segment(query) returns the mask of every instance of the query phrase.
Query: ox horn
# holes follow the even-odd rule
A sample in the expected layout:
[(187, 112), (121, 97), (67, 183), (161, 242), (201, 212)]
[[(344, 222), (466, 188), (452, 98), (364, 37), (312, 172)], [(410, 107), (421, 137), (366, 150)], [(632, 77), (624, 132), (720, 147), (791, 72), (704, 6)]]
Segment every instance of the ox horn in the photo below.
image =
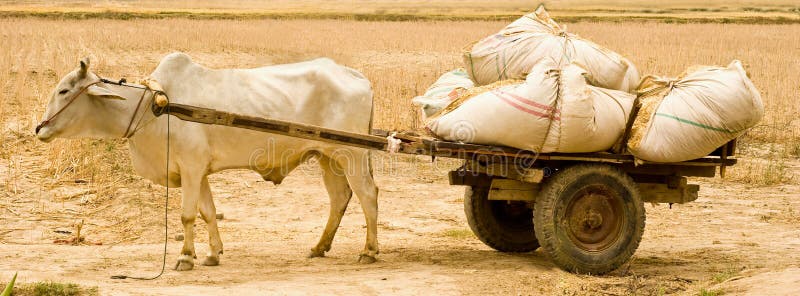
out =
[(81, 60), (80, 61), (80, 68), (79, 73), (78, 73), (80, 77), (85, 77), (88, 72), (88, 70), (90, 66), (90, 57), (88, 56)]

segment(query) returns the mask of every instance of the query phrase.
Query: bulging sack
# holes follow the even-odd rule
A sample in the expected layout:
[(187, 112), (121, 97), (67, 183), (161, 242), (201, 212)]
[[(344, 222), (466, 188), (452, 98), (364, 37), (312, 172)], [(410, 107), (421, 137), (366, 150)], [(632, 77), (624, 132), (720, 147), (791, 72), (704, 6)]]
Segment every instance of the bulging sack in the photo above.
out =
[(507, 85), (503, 85), (470, 98), (466, 101), (458, 100), (453, 104), (461, 104), (454, 108), (448, 107), (440, 114), (429, 119), (427, 126), (435, 135), (449, 141), (490, 145), (507, 146), (525, 150), (545, 152), (570, 152), (574, 153), (603, 151), (612, 147), (622, 135), (635, 97), (625, 92), (600, 88), (588, 85), (585, 76), (588, 72), (578, 64), (571, 64), (561, 69), (555, 60), (543, 59), (532, 67), (524, 82)]
[(436, 113), (458, 97), (464, 91), (473, 87), (474, 83), (468, 76), (464, 69), (460, 68), (448, 72), (439, 77), (426, 91), (422, 96), (418, 96), (412, 99), (412, 103), (421, 107), (423, 119), (424, 120)]
[(556, 23), (541, 5), (535, 12), (528, 14), (513, 22), (496, 34), (485, 38), (466, 47), (464, 54), (465, 66), (469, 75), (477, 85), (485, 85), (499, 80), (514, 79), (524, 79), (536, 62), (541, 59), (548, 57), (553, 59), (563, 66), (575, 62), (582, 65), (589, 74), (587, 78), (591, 85), (611, 89), (633, 92), (639, 83), (639, 73), (632, 63), (618, 54), (589, 41), (567, 32), (564, 27)]
[(676, 79), (648, 76), (644, 78), (638, 90), (642, 104), (638, 115), (634, 122), (628, 148), (635, 157), (641, 160), (656, 162), (680, 162), (704, 157), (729, 141), (734, 139), (759, 122), (763, 116), (764, 109), (759, 92), (748, 77), (740, 61), (735, 60), (726, 67), (692, 67)]

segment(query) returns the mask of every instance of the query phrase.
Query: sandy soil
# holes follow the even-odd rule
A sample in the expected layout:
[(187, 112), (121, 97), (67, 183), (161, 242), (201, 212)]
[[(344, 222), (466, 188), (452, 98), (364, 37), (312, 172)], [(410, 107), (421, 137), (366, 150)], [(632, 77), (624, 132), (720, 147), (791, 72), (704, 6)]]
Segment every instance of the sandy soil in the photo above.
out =
[[(148, 276), (159, 272), (162, 253), (163, 188), (120, 188), (111, 200), (93, 201), (91, 192), (81, 195), (83, 184), (65, 184), (50, 190), (36, 189), (35, 178), (15, 180), (16, 189), (29, 194), (15, 194), (7, 187), (0, 213), (0, 279), (10, 278), (14, 271), (20, 271), (18, 282), (49, 280), (97, 286), (102, 295), (213, 295), (396, 294), (401, 295), (554, 294), (558, 295), (697, 294), (703, 289), (734, 295), (793, 295), (800, 290), (800, 186), (749, 187), (717, 180), (701, 180), (700, 199), (685, 205), (647, 205), (647, 226), (643, 241), (632, 261), (613, 273), (603, 276), (576, 275), (558, 270), (541, 251), (518, 254), (498, 253), (479, 242), (469, 231), (463, 211), (463, 187), (448, 186), (444, 172), (458, 163), (444, 161), (431, 166), (426, 158), (399, 158), (392, 161), (384, 154), (378, 157), (377, 178), (380, 187), (379, 262), (368, 266), (355, 262), (365, 238), (364, 218), (356, 198), (351, 203), (327, 258), (305, 259), (306, 252), (316, 243), (327, 219), (328, 200), (315, 166), (304, 165), (278, 186), (263, 181), (254, 173), (229, 170), (210, 179), (219, 211), (226, 216), (219, 224), (226, 250), (219, 267), (196, 266), (191, 272), (171, 271), (181, 245), (173, 236), (179, 233), (178, 190), (172, 191), (167, 269), (162, 278), (153, 281), (113, 280), (108, 277), (117, 274)], [(70, 238), (70, 233), (79, 219), (85, 219), (83, 233), (88, 243), (78, 246), (54, 244), (52, 240)], [(207, 251), (204, 222), (198, 222), (198, 255)], [(4, 170), (9, 164), (0, 165), (0, 182), (9, 184)]]

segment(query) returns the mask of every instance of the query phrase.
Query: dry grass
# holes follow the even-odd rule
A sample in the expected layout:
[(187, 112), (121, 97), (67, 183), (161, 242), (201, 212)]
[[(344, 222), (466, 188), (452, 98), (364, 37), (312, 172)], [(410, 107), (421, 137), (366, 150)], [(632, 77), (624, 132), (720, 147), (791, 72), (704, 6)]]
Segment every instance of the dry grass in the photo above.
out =
[(83, 287), (73, 283), (67, 283), (53, 282), (47, 281), (49, 282), (39, 282), (27, 284), (16, 284), (13, 290), (13, 296), (88, 296), (99, 295), (98, 287)]
[[(200, 62), (212, 67), (253, 67), (326, 56), (364, 72), (374, 85), (376, 105), (375, 127), (389, 129), (407, 129), (421, 126), (418, 113), (409, 100), (419, 94), (443, 72), (461, 66), (460, 47), (504, 27), (505, 22), (472, 21), (456, 22), (364, 22), (337, 20), (202, 20), (177, 19), (120, 21), (96, 19), (62, 21), (31, 18), (0, 19), (0, 88), (0, 182), (3, 186), (0, 202), (0, 217), (9, 217), (14, 201), (37, 200), (30, 207), (37, 213), (49, 213), (46, 204), (80, 197), (87, 206), (79, 210), (78, 217), (107, 213), (99, 208), (119, 195), (155, 195), (155, 189), (143, 189), (148, 183), (133, 175), (123, 140), (61, 140), (48, 144), (37, 142), (32, 131), (43, 112), (51, 91), (58, 79), (76, 66), (79, 58), (92, 53), (99, 59), (94, 70), (109, 78), (126, 77), (132, 81), (151, 72), (162, 56), (173, 51), (185, 51)], [(775, 175), (774, 167), (785, 168), (784, 161), (797, 157), (800, 145), (797, 93), (800, 89), (796, 76), (800, 69), (795, 57), (800, 56), (800, 25), (674, 24), (575, 23), (568, 26), (570, 30), (628, 56), (645, 74), (677, 75), (690, 65), (699, 64), (727, 65), (733, 58), (743, 60), (755, 84), (761, 89), (767, 112), (763, 124), (743, 137), (742, 151), (755, 159), (731, 170), (732, 180), (757, 184), (770, 184), (792, 181)], [(111, 213), (121, 227), (130, 227), (126, 219), (140, 219), (145, 215), (157, 215), (157, 198), (152, 205), (142, 202), (126, 205), (139, 210)], [(67, 184), (78, 189), (68, 192), (58, 190)], [(118, 232), (135, 236), (135, 231), (125, 228)], [(757, 148), (767, 144), (771, 149)]]

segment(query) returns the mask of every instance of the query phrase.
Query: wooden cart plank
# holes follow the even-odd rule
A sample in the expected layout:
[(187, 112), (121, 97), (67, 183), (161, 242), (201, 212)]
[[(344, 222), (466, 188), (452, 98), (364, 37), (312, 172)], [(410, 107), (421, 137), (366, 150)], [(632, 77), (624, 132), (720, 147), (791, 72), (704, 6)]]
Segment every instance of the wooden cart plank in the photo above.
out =
[[(153, 106), (153, 113), (157, 116), (168, 114), (175, 116), (182, 120), (206, 124), (229, 126), (337, 144), (368, 149), (387, 150), (388, 143), (387, 136), (394, 133), (375, 129), (369, 135), (332, 129), (311, 125), (286, 121), (248, 116), (205, 108), (173, 103), (169, 103), (166, 107)], [(411, 131), (412, 132), (398, 132), (394, 138), (402, 140), (399, 153), (466, 159), (473, 159), (499, 157), (522, 161), (526, 160), (592, 162), (626, 164), (635, 163), (633, 155), (603, 152), (589, 153), (538, 153), (507, 147), (460, 143), (443, 141)], [(736, 163), (736, 159), (724, 157), (713, 157), (709, 156), (691, 161), (672, 163), (641, 162), (645, 165), (664, 166), (729, 166)]]
[(154, 109), (154, 113), (158, 116), (167, 113), (186, 121), (208, 124), (229, 126), (301, 138), (351, 146), (370, 149), (386, 150), (388, 141), (383, 137), (336, 130), (317, 126), (285, 121), (254, 117), (220, 111), (212, 109), (185, 105), (181, 104), (169, 103), (167, 107)]

